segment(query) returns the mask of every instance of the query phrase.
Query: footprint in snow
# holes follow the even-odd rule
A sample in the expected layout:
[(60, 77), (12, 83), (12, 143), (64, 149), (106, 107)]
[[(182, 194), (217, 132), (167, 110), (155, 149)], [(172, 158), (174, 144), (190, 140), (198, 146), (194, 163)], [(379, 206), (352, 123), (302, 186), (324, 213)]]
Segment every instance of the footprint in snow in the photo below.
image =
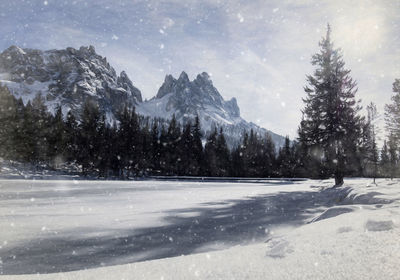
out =
[(274, 258), (281, 258), (285, 257), (288, 253), (290, 253), (294, 252), (293, 248), (287, 240), (282, 239), (280, 240), (274, 240), (269, 242), (269, 248), (266, 254), (266, 256)]
[(345, 226), (343, 227), (338, 228), (337, 233), (344, 233), (349, 232), (353, 230), (352, 227)]
[(374, 231), (372, 232), (379, 231), (386, 231), (390, 230), (394, 228), (394, 224), (393, 221), (390, 220), (386, 221), (378, 221), (368, 220), (365, 226), (365, 229), (368, 231)]

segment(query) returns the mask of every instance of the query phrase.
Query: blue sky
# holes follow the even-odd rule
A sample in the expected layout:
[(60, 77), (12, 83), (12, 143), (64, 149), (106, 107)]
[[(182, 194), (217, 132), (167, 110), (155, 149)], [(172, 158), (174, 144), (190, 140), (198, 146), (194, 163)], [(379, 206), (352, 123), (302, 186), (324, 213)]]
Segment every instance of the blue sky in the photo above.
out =
[(301, 99), (304, 95), (305, 76), (313, 71), (310, 61), (311, 55), (318, 50), (318, 42), (324, 34), (327, 22), (331, 23), (335, 45), (342, 48), (347, 67), (352, 70), (352, 77), (358, 81), (358, 96), (366, 106), (371, 101), (376, 103), (382, 115), (384, 104), (390, 102), (392, 82), (400, 76), (400, 1), (392, 0), (315, 1), (309, 0), (293, 1), (268, 0), (196, 1), (192, 0), (148, 1), (99, 0), (95, 1), (17, 0), (9, 1), (1, 0), (0, 5), (1, 33), (0, 50), (15, 45), (26, 48), (50, 49), (93, 45), (98, 53), (106, 57), (117, 71), (125, 70), (133, 82), (142, 92), (145, 99), (155, 95), (166, 74), (177, 76), (184, 69), (192, 79), (199, 73), (205, 71), (211, 74), (214, 84), (226, 99), (237, 97), (242, 117), (281, 134), (295, 137), (303, 105)]

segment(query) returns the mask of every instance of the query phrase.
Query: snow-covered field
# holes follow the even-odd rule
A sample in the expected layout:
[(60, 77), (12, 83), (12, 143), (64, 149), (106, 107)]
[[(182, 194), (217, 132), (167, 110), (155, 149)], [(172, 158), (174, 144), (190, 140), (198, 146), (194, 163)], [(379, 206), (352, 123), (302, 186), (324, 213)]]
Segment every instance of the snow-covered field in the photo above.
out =
[(7, 279), (400, 279), (400, 180), (377, 180), (378, 185), (372, 185), (370, 179), (347, 179), (342, 187), (333, 189), (331, 180), (320, 181), (314, 180), (289, 182), (269, 181), (255, 183), (211, 182), (136, 181), (132, 182), (55, 180), (38, 181), (26, 180), (0, 180), (0, 274), (0, 280)]

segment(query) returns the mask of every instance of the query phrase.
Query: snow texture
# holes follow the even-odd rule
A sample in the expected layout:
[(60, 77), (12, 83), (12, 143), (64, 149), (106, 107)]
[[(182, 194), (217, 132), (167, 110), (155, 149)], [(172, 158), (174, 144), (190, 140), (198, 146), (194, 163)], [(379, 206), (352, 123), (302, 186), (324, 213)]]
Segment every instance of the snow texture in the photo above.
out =
[[(399, 180), (377, 180), (377, 185), (371, 185), (369, 179), (345, 179), (345, 186), (333, 188), (332, 180), (318, 181), (267, 181), (255, 183), (215, 182), (138, 181), (132, 182), (2, 180), (0, 188), (0, 215), (1, 267), (3, 274), (31, 274), (0, 276), (1, 279), (224, 279), (400, 279), (398, 272), (400, 253), (398, 241), (400, 233), (399, 225), (400, 199)], [(43, 273), (62, 271), (58, 273), (44, 274)]]

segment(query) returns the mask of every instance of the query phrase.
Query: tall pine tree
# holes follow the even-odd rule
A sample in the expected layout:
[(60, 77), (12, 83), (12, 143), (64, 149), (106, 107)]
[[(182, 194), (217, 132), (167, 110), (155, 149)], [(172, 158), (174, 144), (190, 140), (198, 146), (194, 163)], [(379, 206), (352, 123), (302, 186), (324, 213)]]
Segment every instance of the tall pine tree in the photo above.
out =
[(393, 84), (393, 91), (395, 94), (391, 97), (392, 103), (385, 106), (385, 117), (386, 127), (389, 132), (393, 138), (392, 140), (395, 140), (397, 145), (400, 138), (400, 79), (396, 79), (394, 83)]
[(331, 39), (331, 30), (328, 24), (326, 35), (320, 43), (320, 52), (312, 56), (312, 65), (317, 66), (313, 75), (307, 76), (308, 85), (304, 88), (307, 96), (303, 100), (305, 104), (303, 111), (303, 119), (300, 125), (299, 132), (299, 139), (304, 144), (310, 148), (316, 148), (322, 151), (323, 158), (330, 174), (334, 175), (335, 181), (335, 185), (339, 185), (343, 184), (343, 178), (345, 174), (345, 166), (347, 159), (346, 151), (351, 149), (352, 142), (347, 140), (357, 138), (359, 130), (360, 117), (357, 115), (360, 109), (359, 102), (355, 100), (356, 88), (356, 83), (350, 76), (350, 71), (345, 68), (340, 49), (335, 49)]

